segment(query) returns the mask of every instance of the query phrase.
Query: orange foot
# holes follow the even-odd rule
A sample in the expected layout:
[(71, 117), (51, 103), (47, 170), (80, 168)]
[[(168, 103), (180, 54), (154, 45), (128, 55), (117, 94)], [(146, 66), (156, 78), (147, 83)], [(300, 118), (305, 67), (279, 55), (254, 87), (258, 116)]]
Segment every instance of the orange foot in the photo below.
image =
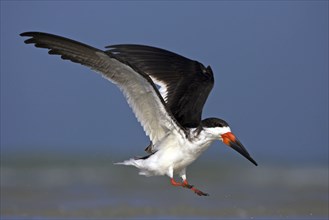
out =
[(190, 189), (195, 193), (200, 196), (209, 196), (209, 194), (207, 193), (205, 193), (201, 191), (194, 187), (193, 186), (193, 185), (188, 184), (187, 180), (185, 180), (181, 183), (176, 182), (172, 177), (171, 179), (171, 184), (174, 186), (182, 186), (182, 187)]

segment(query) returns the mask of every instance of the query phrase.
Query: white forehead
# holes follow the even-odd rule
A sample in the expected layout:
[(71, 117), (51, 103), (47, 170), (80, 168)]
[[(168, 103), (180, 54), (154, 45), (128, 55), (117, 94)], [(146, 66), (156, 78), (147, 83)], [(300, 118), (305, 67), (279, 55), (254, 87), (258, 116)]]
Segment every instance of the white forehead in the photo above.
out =
[(218, 127), (208, 128), (204, 128), (205, 131), (212, 134), (217, 135), (221, 135), (231, 131), (230, 127), (226, 126), (228, 127)]

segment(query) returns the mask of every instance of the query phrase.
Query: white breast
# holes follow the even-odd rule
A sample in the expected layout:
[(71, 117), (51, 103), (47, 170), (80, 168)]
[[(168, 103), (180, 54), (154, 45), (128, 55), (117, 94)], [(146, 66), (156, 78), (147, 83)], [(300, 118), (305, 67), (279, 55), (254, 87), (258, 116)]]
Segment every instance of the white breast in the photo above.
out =
[(170, 167), (173, 167), (174, 173), (178, 173), (189, 165), (197, 159), (210, 145), (214, 139), (194, 138), (189, 138), (191, 139), (184, 138), (180, 135), (175, 135), (175, 133), (169, 133), (164, 139), (160, 141), (156, 147), (159, 150), (149, 158), (143, 161), (144, 168), (151, 170), (156, 175), (165, 175)]

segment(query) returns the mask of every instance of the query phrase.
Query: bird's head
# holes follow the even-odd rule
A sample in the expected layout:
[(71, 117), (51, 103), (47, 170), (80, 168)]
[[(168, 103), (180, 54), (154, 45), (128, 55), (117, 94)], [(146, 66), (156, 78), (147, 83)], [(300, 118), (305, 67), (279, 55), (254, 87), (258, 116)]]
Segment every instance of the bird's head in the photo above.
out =
[(212, 134), (217, 139), (221, 140), (223, 143), (237, 151), (255, 165), (257, 166), (257, 163), (251, 157), (248, 152), (242, 144), (231, 131), (231, 130), (227, 122), (221, 119), (215, 118), (208, 118), (202, 121), (202, 125), (203, 129), (207, 130), (207, 132)]

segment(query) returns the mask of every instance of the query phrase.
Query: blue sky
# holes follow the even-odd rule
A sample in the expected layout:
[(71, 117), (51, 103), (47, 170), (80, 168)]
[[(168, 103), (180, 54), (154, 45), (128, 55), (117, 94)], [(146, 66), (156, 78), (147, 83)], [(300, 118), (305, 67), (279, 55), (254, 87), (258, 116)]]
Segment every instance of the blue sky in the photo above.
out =
[[(179, 1), (140, 1), (1, 1), (1, 153), (22, 152), (39, 150), (73, 152), (85, 151), (110, 152), (124, 152), (127, 157), (143, 154), (143, 149), (150, 143), (122, 95), (117, 88), (87, 68), (61, 59), (57, 56), (49, 56), (45, 49), (38, 49), (24, 43), (19, 34), (26, 31), (40, 31), (65, 36), (91, 45), (101, 49), (107, 45), (123, 43), (145, 44), (164, 48), (211, 66), (215, 75), (215, 86), (210, 95), (204, 109), (203, 117), (219, 117), (229, 122), (233, 131), (258, 162), (269, 158), (302, 161), (328, 161), (328, 1)], [(217, 141), (206, 154), (222, 157), (228, 154), (236, 154)]]

